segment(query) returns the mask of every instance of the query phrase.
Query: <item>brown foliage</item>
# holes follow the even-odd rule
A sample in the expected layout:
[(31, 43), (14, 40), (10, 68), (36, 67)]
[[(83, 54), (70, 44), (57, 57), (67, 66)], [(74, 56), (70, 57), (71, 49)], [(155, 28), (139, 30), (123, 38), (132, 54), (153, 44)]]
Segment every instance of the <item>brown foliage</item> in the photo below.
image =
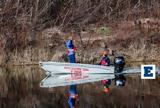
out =
[[(152, 31), (156, 26), (156, 31), (159, 24), (155, 23), (152, 19), (158, 19), (160, 15), (160, 4), (159, 0), (155, 0), (151, 2), (143, 0), (45, 0), (47, 1), (41, 0), (1, 0), (0, 3), (0, 50), (8, 52), (14, 52), (15, 50), (22, 51), (27, 48), (34, 47), (44, 43), (40, 39), (42, 38), (38, 34), (45, 29), (52, 27), (56, 25), (59, 29), (67, 30), (72, 28), (75, 32), (75, 34), (80, 34), (81, 30), (90, 24), (105, 25), (116, 23), (122, 21), (123, 24), (117, 26), (122, 28), (120, 30), (117, 34), (119, 41), (127, 40), (132, 34), (128, 33), (132, 30), (132, 24), (127, 25), (127, 21), (139, 20), (148, 18), (150, 19), (149, 24), (151, 25), (149, 30)], [(57, 41), (61, 43), (63, 42), (58, 40), (61, 39), (57, 35), (53, 35), (49, 42), (45, 42), (45, 49), (47, 44), (53, 49), (61, 44), (55, 44)], [(144, 30), (146, 30), (146, 24), (141, 23), (140, 29), (141, 27)], [(123, 32), (128, 26), (128, 32)], [(123, 34), (127, 34), (124, 37)], [(125, 41), (123, 45), (126, 45)], [(91, 38), (90, 40), (92, 40), (92, 36)], [(147, 24), (148, 26), (148, 21)], [(88, 44), (89, 40), (87, 43)]]

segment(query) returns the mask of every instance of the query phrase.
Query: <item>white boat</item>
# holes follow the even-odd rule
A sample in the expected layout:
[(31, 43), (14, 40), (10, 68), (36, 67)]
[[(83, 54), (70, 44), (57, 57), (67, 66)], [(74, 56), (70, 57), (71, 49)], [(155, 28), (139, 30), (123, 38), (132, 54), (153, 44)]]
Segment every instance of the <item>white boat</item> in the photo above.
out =
[(53, 87), (64, 86), (75, 84), (81, 84), (85, 83), (98, 81), (108, 79), (114, 79), (114, 74), (106, 75), (99, 74), (97, 75), (93, 74), (89, 74), (77, 75), (79, 76), (75, 75), (68, 74), (64, 75), (61, 75), (49, 76), (44, 79), (40, 82), (40, 87), (47, 88)]
[[(98, 65), (84, 64), (72, 63), (68, 63), (50, 62), (40, 62), (40, 65), (42, 69), (46, 72), (47, 77), (42, 80), (40, 84), (40, 87), (54, 87), (70, 85), (75, 84), (81, 84), (91, 82), (98, 81), (106, 79), (115, 79), (114, 66), (104, 66)], [(127, 68), (120, 74), (139, 73), (140, 71), (140, 69), (135, 69)]]
[(72, 63), (68, 63), (52, 62), (41, 62), (39, 63), (41, 67), (46, 73), (48, 76), (48, 74), (52, 76), (52, 75), (59, 74), (76, 74), (81, 73), (86, 74), (90, 73), (91, 74), (97, 74), (95, 73), (100, 74), (104, 73), (113, 74), (114, 72), (114, 66), (106, 66), (96, 65), (86, 64)]
[[(52, 87), (65, 86), (75, 84), (81, 84), (85, 83), (98, 81), (106, 79), (114, 79), (116, 74), (118, 75), (119, 74), (129, 75), (134, 74), (140, 74), (141, 72), (141, 68), (124, 68), (122, 72), (120, 73), (116, 73), (114, 72), (115, 68), (114, 66), (105, 66), (97, 65), (85, 64), (73, 63), (69, 63), (51, 62), (41, 62), (39, 63), (41, 67), (45, 72), (47, 76), (47, 77), (43, 79), (40, 83), (40, 87)], [(159, 68), (155, 69), (158, 70), (159, 70)]]

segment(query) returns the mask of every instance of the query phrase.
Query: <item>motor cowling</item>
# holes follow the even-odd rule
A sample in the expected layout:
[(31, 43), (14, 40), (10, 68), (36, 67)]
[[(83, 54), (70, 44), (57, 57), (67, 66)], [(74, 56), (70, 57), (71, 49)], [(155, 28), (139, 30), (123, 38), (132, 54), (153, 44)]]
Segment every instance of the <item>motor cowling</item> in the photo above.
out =
[(118, 86), (125, 86), (126, 79), (124, 75), (122, 74), (118, 75), (116, 75), (115, 78), (115, 85)]
[(114, 62), (115, 70), (114, 68), (115, 76), (115, 85), (118, 86), (125, 86), (126, 79), (124, 75), (122, 74), (118, 74), (121, 73), (122, 73), (125, 65), (125, 60), (123, 56), (117, 56), (114, 58)]
[(114, 58), (114, 62), (115, 70), (114, 69), (115, 73), (121, 73), (122, 72), (125, 65), (125, 61), (123, 56), (117, 56)]

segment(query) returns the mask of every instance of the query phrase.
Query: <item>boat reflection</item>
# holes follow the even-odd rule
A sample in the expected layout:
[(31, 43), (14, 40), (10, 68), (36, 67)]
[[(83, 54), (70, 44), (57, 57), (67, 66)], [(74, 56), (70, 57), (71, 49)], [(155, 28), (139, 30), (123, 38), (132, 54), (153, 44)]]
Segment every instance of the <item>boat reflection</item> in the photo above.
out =
[[(68, 87), (62, 87), (46, 89), (42, 88), (39, 87), (39, 83), (45, 76), (44, 72), (37, 66), (17, 67), (19, 66), (15, 67), (5, 68), (0, 68), (0, 108), (68, 108), (67, 99), (67, 91)], [(79, 96), (79, 101), (80, 99), (78, 106), (80, 108), (107, 108), (105, 107), (112, 108), (158, 108), (160, 105), (160, 80), (156, 79), (157, 80), (142, 80), (141, 81), (140, 76), (136, 75), (131, 77), (132, 76), (127, 77), (127, 81), (125, 87), (116, 87), (113, 83), (110, 87), (111, 91), (109, 95), (103, 93), (102, 88), (103, 90), (102, 84), (101, 86), (100, 82), (84, 84), (78, 86)]]

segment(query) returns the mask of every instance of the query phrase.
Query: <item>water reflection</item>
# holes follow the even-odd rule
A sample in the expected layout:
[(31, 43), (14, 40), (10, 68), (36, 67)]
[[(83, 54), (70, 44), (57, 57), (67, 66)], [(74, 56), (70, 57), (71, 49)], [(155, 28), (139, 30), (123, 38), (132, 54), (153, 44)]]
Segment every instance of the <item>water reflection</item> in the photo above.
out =
[[(68, 87), (61, 87), (48, 89), (44, 89), (39, 87), (39, 82), (45, 77), (44, 73), (39, 67), (35, 66), (29, 67), (30, 66), (26, 67), (20, 67), (4, 68), (0, 68), (0, 108), (68, 108), (67, 99), (67, 91)], [(105, 107), (112, 108), (159, 108), (160, 106), (160, 80), (142, 80), (141, 81), (140, 76), (137, 75), (133, 77), (127, 77), (127, 79), (126, 86), (123, 88), (119, 88), (114, 86), (114, 84), (111, 85), (111, 92), (109, 95), (105, 94), (102, 92), (103, 88), (100, 82), (80, 85), (78, 86), (79, 96), (79, 100), (80, 98), (79, 105), (78, 103), (79, 108), (107, 108)]]

